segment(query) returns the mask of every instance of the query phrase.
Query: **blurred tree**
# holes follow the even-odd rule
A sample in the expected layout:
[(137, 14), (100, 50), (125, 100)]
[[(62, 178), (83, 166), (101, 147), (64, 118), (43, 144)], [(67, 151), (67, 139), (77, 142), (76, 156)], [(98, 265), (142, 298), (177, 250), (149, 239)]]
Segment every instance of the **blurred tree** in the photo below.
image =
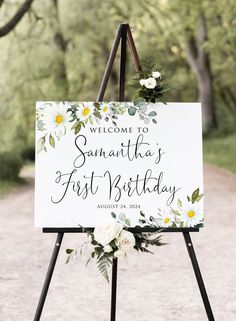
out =
[(208, 33), (206, 21), (206, 17), (202, 11), (199, 15), (199, 28), (197, 36), (195, 38), (192, 33), (187, 37), (186, 42), (186, 47), (187, 59), (193, 71), (196, 75), (198, 82), (198, 100), (202, 103), (203, 119), (203, 131), (206, 133), (213, 129), (217, 127), (216, 114), (214, 100), (213, 83), (212, 78), (211, 61), (209, 53), (205, 49), (204, 45), (206, 42), (208, 37)]
[(68, 96), (69, 86), (67, 76), (66, 61), (65, 63), (66, 58), (67, 44), (68, 44), (63, 34), (60, 21), (58, 4), (58, 0), (52, 0), (52, 5), (50, 9), (49, 23), (52, 30), (53, 36), (53, 43), (55, 47), (55, 56), (53, 62), (53, 79), (58, 91), (58, 99), (62, 99), (66, 100)]
[[(0, 37), (6, 36), (8, 33), (12, 31), (21, 20), (24, 16), (26, 12), (30, 9), (31, 5), (34, 0), (26, 0), (19, 8), (15, 14), (6, 24), (1, 27), (0, 28)], [(0, 0), (0, 9), (4, 2), (4, 0)]]

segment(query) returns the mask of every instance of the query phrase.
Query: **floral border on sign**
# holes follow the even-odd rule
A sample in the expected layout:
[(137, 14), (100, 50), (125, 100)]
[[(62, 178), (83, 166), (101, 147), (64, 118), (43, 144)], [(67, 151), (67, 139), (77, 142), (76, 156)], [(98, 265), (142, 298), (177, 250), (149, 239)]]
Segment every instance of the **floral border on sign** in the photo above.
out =
[(78, 103), (74, 102), (45, 102), (42, 106), (37, 107), (36, 116), (36, 122), (37, 130), (42, 132), (44, 134), (37, 140), (37, 152), (39, 153), (43, 151), (47, 152), (47, 147), (50, 146), (54, 148), (56, 147), (56, 143), (65, 135), (68, 130), (73, 130), (75, 135), (81, 131), (88, 124), (94, 125), (95, 124), (99, 124), (102, 119), (116, 126), (117, 124), (118, 117), (126, 113), (131, 116), (138, 114), (140, 120), (148, 125), (150, 122), (157, 123), (155, 118), (157, 115), (156, 111), (147, 112), (147, 103), (141, 100), (138, 100), (132, 103), (126, 102), (82, 102)]
[(158, 213), (157, 217), (150, 216), (148, 219), (142, 211), (140, 213), (141, 217), (139, 222), (143, 227), (148, 226), (146, 227), (171, 228), (179, 228), (183, 227), (184, 228), (199, 227), (203, 226), (203, 212), (198, 203), (199, 203), (202, 198), (204, 194), (201, 194), (198, 187), (192, 194), (191, 196), (187, 196), (186, 201), (183, 201), (179, 199), (177, 201), (177, 205), (174, 207), (168, 207), (164, 209), (158, 209)]

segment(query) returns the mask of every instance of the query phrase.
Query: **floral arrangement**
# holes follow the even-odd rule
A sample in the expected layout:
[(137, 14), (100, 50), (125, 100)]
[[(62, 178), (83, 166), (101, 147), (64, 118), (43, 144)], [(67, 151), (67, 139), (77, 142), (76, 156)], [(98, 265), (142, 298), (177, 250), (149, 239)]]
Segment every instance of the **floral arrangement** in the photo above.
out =
[(203, 217), (202, 212), (197, 205), (203, 196), (197, 188), (191, 196), (187, 196), (187, 203), (185, 207), (180, 199), (178, 199), (176, 208), (169, 207), (163, 210), (159, 209), (157, 217), (150, 216), (148, 219), (141, 210), (139, 220), (140, 226), (135, 227), (153, 228), (153, 232), (147, 232), (133, 233), (128, 230), (131, 224), (130, 220), (124, 214), (116, 215), (115, 213), (111, 213), (112, 218), (99, 222), (93, 231), (82, 228), (84, 233), (85, 231), (90, 239), (90, 240), (86, 242), (78, 249), (67, 249), (66, 252), (68, 256), (66, 263), (82, 254), (84, 248), (92, 247), (87, 263), (87, 264), (93, 259), (95, 259), (99, 270), (109, 283), (108, 269), (111, 265), (114, 258), (123, 258), (134, 249), (141, 252), (152, 253), (148, 248), (150, 246), (160, 246), (166, 244), (161, 242), (161, 235), (155, 236), (155, 233), (159, 233), (162, 228), (179, 227), (200, 227), (203, 222)]
[(130, 221), (124, 214), (116, 215), (115, 213), (111, 213), (112, 217), (111, 218), (98, 223), (93, 232), (87, 229), (83, 229), (87, 234), (90, 239), (89, 241), (84, 243), (79, 249), (67, 249), (66, 252), (68, 254), (67, 263), (72, 259), (76, 258), (78, 254), (82, 254), (84, 248), (88, 249), (89, 246), (93, 246), (86, 265), (93, 259), (95, 259), (97, 264), (98, 269), (107, 281), (109, 282), (108, 268), (111, 266), (113, 259), (126, 257), (129, 252), (134, 249), (134, 250), (143, 252), (152, 253), (148, 248), (149, 245), (156, 246), (160, 246), (166, 244), (161, 242), (161, 235), (155, 236), (155, 234), (159, 232), (145, 233), (131, 233), (128, 229), (130, 226)]
[(154, 111), (147, 112), (147, 103), (140, 101), (132, 103), (120, 102), (83, 102), (79, 103), (73, 102), (74, 103), (64, 102), (47, 102), (37, 108), (36, 121), (37, 129), (42, 132), (42, 136), (37, 140), (37, 149), (38, 153), (42, 151), (46, 152), (48, 147), (52, 147), (55, 148), (56, 144), (67, 131), (70, 130), (74, 131), (75, 135), (88, 124), (94, 125), (95, 123), (99, 124), (102, 119), (115, 125), (119, 116), (127, 113), (131, 116), (138, 114), (139, 118), (148, 125), (151, 121), (156, 124), (157, 122), (155, 116), (158, 114)]
[(147, 61), (142, 62), (143, 68), (143, 69), (140, 73), (139, 78), (135, 79), (134, 87), (137, 88), (136, 95), (135, 93), (134, 99), (143, 99), (144, 101), (154, 103), (158, 101), (165, 103), (164, 99), (164, 95), (168, 88), (164, 81), (164, 77), (162, 73), (159, 71), (158, 72), (158, 68), (151, 60)]

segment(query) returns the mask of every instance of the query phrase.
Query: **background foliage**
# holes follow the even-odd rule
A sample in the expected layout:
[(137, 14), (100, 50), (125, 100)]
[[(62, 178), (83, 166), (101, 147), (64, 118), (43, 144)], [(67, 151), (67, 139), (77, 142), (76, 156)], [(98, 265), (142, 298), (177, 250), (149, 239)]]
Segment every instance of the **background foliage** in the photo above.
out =
[[(1, 49), (0, 64), (0, 126), (1, 130), (0, 141), (0, 152), (15, 150), (22, 155), (32, 152), (34, 141), (35, 100), (95, 100), (110, 50), (115, 31), (119, 23), (129, 22), (133, 30), (133, 34), (140, 57), (143, 58), (151, 56), (164, 71), (171, 87), (166, 101), (196, 101), (208, 85), (201, 86), (209, 80), (210, 108), (205, 130), (206, 135), (223, 137), (235, 131), (236, 113), (235, 75), (236, 65), (235, 55), (236, 39), (235, 29), (236, 23), (236, 8), (234, 0), (201, 0), (197, 1), (179, 0), (131, 0), (127, 1), (105, 0), (101, 1), (93, 0), (31, 0), (32, 4), (19, 22), (10, 32), (0, 38)], [(24, 1), (0, 0), (0, 28), (9, 21)], [(118, 78), (117, 69), (114, 68), (106, 95), (109, 100), (117, 100), (117, 84)], [(129, 61), (127, 79), (131, 82), (136, 76), (133, 67)], [(131, 86), (127, 88), (126, 100), (131, 100), (135, 90)]]

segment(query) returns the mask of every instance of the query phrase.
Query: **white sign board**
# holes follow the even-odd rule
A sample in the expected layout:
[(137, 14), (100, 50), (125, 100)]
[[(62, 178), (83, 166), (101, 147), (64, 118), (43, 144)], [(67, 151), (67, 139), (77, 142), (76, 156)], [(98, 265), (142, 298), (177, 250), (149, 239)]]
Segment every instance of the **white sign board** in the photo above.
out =
[(126, 103), (115, 102), (105, 103), (83, 102), (37, 102), (36, 109), (36, 139), (37, 145), (36, 170), (35, 207), (35, 226), (40, 227), (94, 227), (98, 221), (107, 217), (113, 212), (117, 214), (123, 213), (131, 220), (131, 226), (139, 225), (140, 211), (154, 218), (156, 224), (161, 227), (194, 227), (203, 225), (203, 200), (202, 196), (203, 188), (201, 106), (197, 103), (170, 103), (166, 104)]

